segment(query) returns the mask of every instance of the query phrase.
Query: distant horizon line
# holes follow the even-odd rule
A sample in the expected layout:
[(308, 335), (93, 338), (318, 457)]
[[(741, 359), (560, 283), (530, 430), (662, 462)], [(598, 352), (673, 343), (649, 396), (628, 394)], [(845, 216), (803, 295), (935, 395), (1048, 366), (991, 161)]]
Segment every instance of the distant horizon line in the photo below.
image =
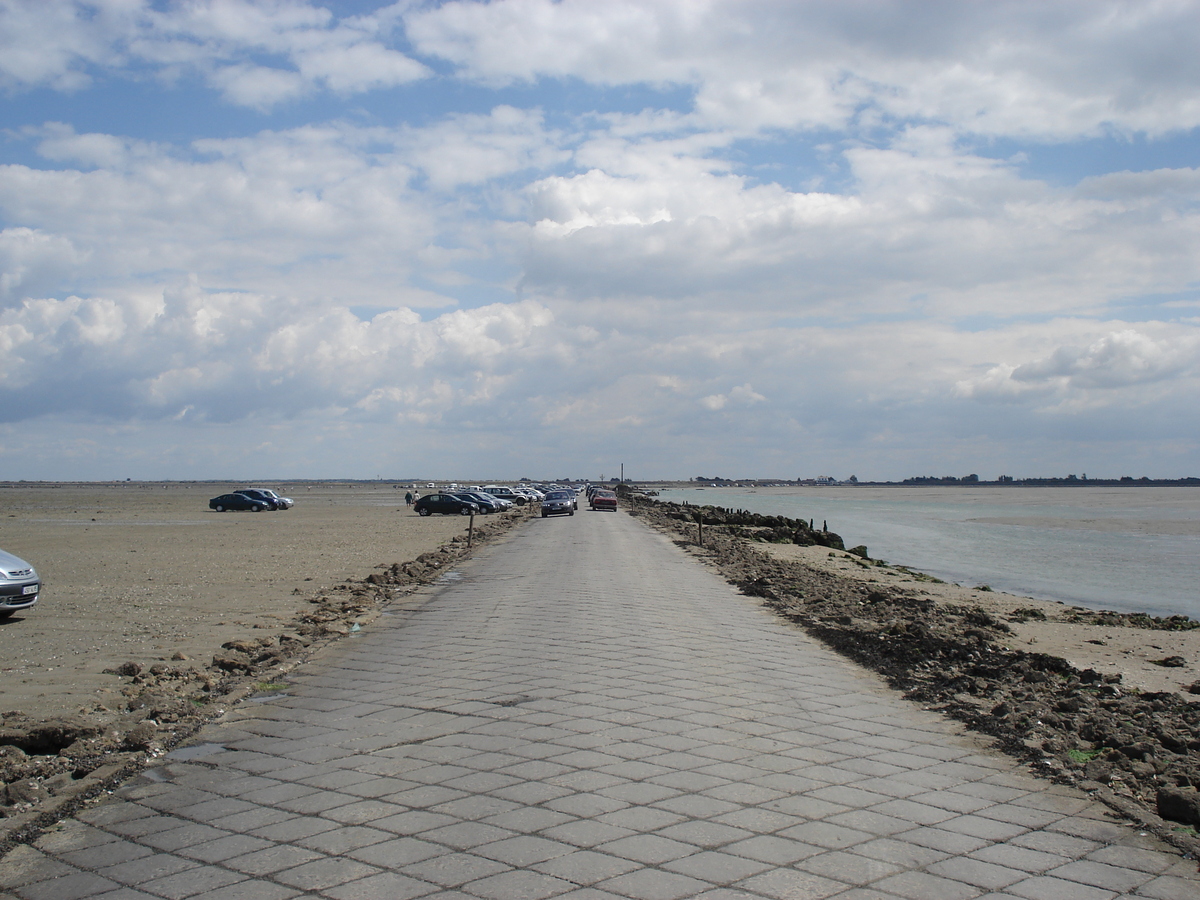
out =
[(738, 487), (799, 486), (831, 487), (882, 486), (896, 487), (1055, 486), (1083, 487), (1088, 486), (1200, 486), (1200, 477), (1190, 476), (1160, 478), (1121, 476), (1110, 479), (1069, 476), (999, 476), (993, 480), (980, 479), (976, 476), (916, 476), (900, 480), (863, 480), (855, 478), (838, 480), (825, 476), (800, 479), (772, 478), (701, 478), (599, 479), (533, 479), (526, 477), (514, 479), (456, 479), (420, 477), (387, 478), (307, 477), (238, 479), (234, 478), (80, 479), (0, 479), (0, 488), (24, 485), (97, 485), (239, 484), (250, 486), (259, 483), (286, 484), (364, 484), (427, 487), (465, 486), (469, 484), (541, 484), (584, 483)]

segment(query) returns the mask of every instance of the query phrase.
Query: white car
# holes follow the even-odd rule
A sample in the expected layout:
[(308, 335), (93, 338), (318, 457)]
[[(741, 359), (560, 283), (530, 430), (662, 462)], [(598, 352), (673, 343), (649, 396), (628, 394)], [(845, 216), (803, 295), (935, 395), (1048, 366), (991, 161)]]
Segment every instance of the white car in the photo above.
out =
[(508, 487), (495, 485), (489, 485), (483, 488), (484, 492), (494, 496), (502, 498), (514, 503), (519, 506), (523, 506), (527, 503), (529, 498), (523, 494), (519, 493)]
[(17, 611), (29, 609), (37, 602), (41, 586), (40, 578), (31, 564), (0, 549), (0, 619), (7, 618)]

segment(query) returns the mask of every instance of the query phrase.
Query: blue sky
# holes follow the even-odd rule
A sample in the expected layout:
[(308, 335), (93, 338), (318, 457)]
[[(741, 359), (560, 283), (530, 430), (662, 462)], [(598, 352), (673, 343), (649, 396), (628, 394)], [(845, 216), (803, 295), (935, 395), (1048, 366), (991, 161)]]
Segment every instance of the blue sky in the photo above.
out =
[(776, 0), (517, 0), (385, 3), (302, 0), (0, 0), (0, 479), (599, 477), (620, 471), (637, 478), (965, 475), (1200, 475), (1200, 214), (1200, 2), (803, 2)]

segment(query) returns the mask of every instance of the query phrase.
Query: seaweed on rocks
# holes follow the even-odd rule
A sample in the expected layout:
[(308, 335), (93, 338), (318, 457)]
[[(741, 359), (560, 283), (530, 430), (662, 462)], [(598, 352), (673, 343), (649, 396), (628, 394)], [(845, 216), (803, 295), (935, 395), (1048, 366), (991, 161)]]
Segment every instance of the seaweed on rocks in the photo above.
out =
[[(916, 588), (868, 584), (795, 562), (775, 560), (756, 548), (744, 527), (804, 531), (808, 526), (799, 520), (773, 521), (740, 512), (639, 500), (635, 513), (661, 528), (694, 535), (694, 515), (702, 514), (705, 526), (704, 557), (745, 594), (755, 597), (838, 652), (881, 675), (907, 698), (957, 719), (975, 731), (992, 737), (1000, 749), (1031, 764), (1037, 773), (1094, 790), (1116, 803), (1132, 802), (1188, 827), (1200, 778), (1200, 704), (1175, 693), (1140, 693), (1123, 689), (1120, 675), (1103, 675), (1091, 669), (1081, 671), (1059, 657), (1011, 648), (1009, 626), (978, 607), (939, 604)], [(1125, 616), (1125, 627), (1155, 627), (1176, 630), (1198, 625), (1182, 617), (1157, 620)], [(1118, 613), (1096, 613), (1112, 625)], [(841, 546), (840, 536), (821, 533), (826, 538)], [(1029, 619), (1042, 615), (1035, 610), (1027, 610)]]

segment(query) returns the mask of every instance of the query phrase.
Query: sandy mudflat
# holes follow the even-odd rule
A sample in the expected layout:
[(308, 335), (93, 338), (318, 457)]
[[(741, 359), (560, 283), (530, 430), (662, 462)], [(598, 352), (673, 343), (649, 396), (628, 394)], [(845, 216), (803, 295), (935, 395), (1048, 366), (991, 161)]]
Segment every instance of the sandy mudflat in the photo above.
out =
[(45, 584), (38, 606), (0, 622), (0, 711), (19, 710), (35, 717), (75, 711), (94, 702), (123, 681), (101, 670), (132, 660), (146, 666), (181, 653), (203, 667), (224, 641), (277, 631), (323, 587), (368, 576), (377, 565), (410, 560), (466, 530), (466, 519), (450, 516), (419, 517), (404, 506), (404, 492), (386, 484), (265, 485), (297, 501), (290, 511), (256, 513), (218, 513), (208, 510), (208, 499), (244, 485), (119, 483), (110, 485), (14, 484), (0, 487), (0, 547), (33, 563)]
[[(1144, 691), (1180, 691), (1200, 679), (1200, 630), (1169, 631), (1075, 623), (1064, 621), (1076, 608), (1059, 603), (956, 585), (919, 581), (901, 569), (888, 566), (865, 566), (849, 554), (820, 547), (802, 547), (784, 544), (758, 544), (754, 545), (777, 559), (796, 560), (847, 578), (916, 590), (939, 603), (980, 607), (1005, 622), (1013, 632), (1010, 647), (1064, 658), (1080, 670), (1091, 668), (1103, 674), (1122, 674), (1122, 685)], [(1012, 614), (1019, 609), (1040, 609), (1046, 620), (1012, 621)], [(1162, 667), (1154, 662), (1175, 656), (1184, 658), (1184, 667)]]

